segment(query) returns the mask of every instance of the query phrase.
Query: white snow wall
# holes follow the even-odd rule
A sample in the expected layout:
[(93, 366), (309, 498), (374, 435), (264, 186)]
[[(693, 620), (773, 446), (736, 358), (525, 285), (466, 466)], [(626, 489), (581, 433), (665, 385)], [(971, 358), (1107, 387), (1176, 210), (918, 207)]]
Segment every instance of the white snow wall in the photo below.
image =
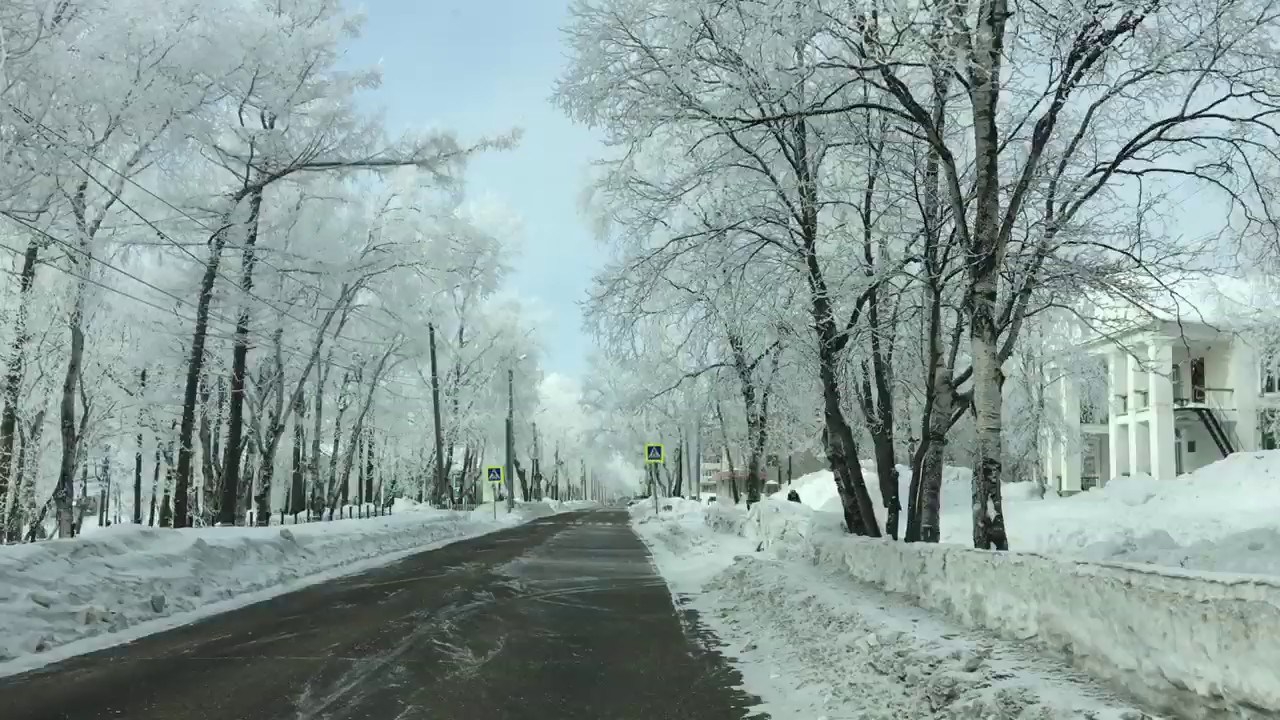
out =
[(985, 629), (1005, 637), (1036, 643), (1082, 670), (1154, 708), (1180, 718), (1280, 718), (1280, 579), (1183, 572), (1173, 568), (1076, 561), (1027, 553), (994, 553), (952, 545), (912, 544), (852, 537), (842, 532), (837, 514), (815, 512), (799, 504), (770, 499), (758, 504), (747, 514), (711, 509), (707, 521), (713, 528), (758, 538), (781, 555), (844, 571), (855, 579), (906, 596), (922, 607), (938, 610), (969, 627)]

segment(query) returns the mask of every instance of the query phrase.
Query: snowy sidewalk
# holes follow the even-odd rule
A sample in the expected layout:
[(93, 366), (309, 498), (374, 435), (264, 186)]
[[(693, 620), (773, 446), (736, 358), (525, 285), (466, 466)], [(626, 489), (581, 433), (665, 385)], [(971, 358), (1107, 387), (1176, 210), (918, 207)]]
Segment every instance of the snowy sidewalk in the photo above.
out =
[(413, 508), (382, 517), (316, 522), (286, 527), (251, 527), (168, 530), (126, 525), (104, 528), (86, 537), (0, 547), (0, 676), (32, 669), (70, 656), (115, 645), (340, 576), (376, 567), (424, 550), (550, 515), (562, 509), (547, 503), (521, 504), (513, 515), (500, 508), (495, 522), (490, 505), (469, 513)]
[(1152, 717), (1110, 694), (1061, 663), (1046, 660), (1021, 645), (968, 631), (891, 595), (800, 562), (779, 559), (767, 551), (757, 552), (757, 541), (713, 531), (699, 508), (685, 507), (652, 521), (652, 508), (634, 511), (636, 529), (650, 547), (657, 565), (679, 602), (692, 607), (725, 645), (721, 650), (745, 677), (746, 689), (765, 700), (761, 709), (776, 718), (896, 720), (902, 718), (1077, 718), (1129, 720)]

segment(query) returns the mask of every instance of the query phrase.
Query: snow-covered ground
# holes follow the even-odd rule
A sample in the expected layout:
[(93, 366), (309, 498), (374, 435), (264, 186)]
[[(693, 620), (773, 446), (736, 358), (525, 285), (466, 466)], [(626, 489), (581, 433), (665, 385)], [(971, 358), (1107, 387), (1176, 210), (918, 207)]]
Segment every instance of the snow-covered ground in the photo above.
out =
[(632, 509), (636, 526), (678, 602), (688, 604), (724, 645), (721, 650), (742, 673), (747, 690), (763, 698), (761, 710), (778, 719), (853, 720), (897, 720), (901, 718), (1112, 718), (1130, 720), (1149, 717), (1086, 680), (1062, 663), (1043, 659), (1025, 647), (968, 630), (876, 589), (810, 564), (783, 559), (760, 547), (758, 539), (720, 532), (746, 522), (744, 513), (734, 509), (708, 508), (676, 499), (656, 522), (648, 502)]
[(393, 515), (309, 523), (287, 527), (210, 528), (171, 530), (119, 524), (73, 539), (0, 547), (0, 677), (78, 654), (121, 643), (329, 579), (383, 565), (413, 553), (584, 505), (580, 503), (539, 502), (518, 505), (515, 514), (500, 506), (495, 522), (491, 504), (468, 513), (437, 510), (402, 502)]
[[(1039, 499), (1032, 483), (1004, 485), (1005, 517), (1012, 549), (1104, 561), (1148, 563), (1196, 570), (1280, 575), (1280, 451), (1238, 453), (1178, 479), (1159, 481), (1146, 477), (1118, 478), (1102, 488), (1064, 498), (1051, 493)], [(948, 467), (944, 474), (941, 514), (943, 543), (971, 544), (970, 477), (968, 469)], [(801, 477), (779, 494), (795, 488), (806, 506), (828, 512), (839, 512), (840, 507), (831, 473), (824, 471)], [(883, 509), (872, 466), (867, 468), (868, 489), (884, 523)], [(910, 479), (910, 469), (900, 465), (901, 496), (905, 505)]]

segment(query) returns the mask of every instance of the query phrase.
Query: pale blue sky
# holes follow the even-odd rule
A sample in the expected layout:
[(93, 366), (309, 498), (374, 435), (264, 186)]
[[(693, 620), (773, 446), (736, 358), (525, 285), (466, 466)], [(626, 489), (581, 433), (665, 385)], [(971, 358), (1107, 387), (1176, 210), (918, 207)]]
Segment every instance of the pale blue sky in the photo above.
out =
[(490, 193), (522, 217), (524, 233), (512, 283), (520, 297), (535, 299), (553, 319), (549, 326), (537, 328), (547, 351), (544, 369), (572, 376), (580, 376), (591, 341), (583, 334), (576, 302), (585, 296), (593, 269), (600, 264), (603, 253), (577, 209), (586, 166), (601, 150), (593, 133), (571, 122), (548, 100), (565, 60), (559, 31), (567, 12), (568, 0), (352, 0), (352, 7), (363, 7), (368, 19), (363, 37), (350, 46), (347, 61), (361, 65), (382, 63), (384, 83), (369, 99), (385, 110), (391, 130), (428, 126), (451, 128), (468, 138), (501, 133), (519, 125), (525, 134), (517, 150), (486, 155), (475, 162), (468, 177), (473, 194)]

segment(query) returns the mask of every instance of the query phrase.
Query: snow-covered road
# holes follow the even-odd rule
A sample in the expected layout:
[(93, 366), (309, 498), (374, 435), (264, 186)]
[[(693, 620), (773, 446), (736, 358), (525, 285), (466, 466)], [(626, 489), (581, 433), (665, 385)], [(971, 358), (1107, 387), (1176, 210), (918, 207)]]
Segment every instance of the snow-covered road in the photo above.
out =
[[(238, 718), (261, 720), (654, 720), (746, 720), (758, 699), (740, 690), (742, 678), (717, 654), (690, 640), (691, 613), (678, 613), (624, 512), (607, 510), (558, 514), (411, 556), (382, 568), (320, 584), (126, 645), (68, 660), (37, 672), (0, 679), (0, 704), (5, 720), (72, 718), (79, 720), (206, 720)], [(809, 716), (779, 715), (774, 720), (814, 720)]]
[(897, 720), (903, 718), (1078, 718), (1132, 720), (1151, 717), (1061, 663), (1043, 658), (1027, 647), (967, 630), (897, 598), (806, 564), (779, 559), (750, 539), (713, 531), (699, 511), (669, 512), (655, 523), (648, 505), (635, 513), (637, 531), (650, 547), (657, 565), (679, 603), (692, 607), (724, 646), (720, 648), (745, 678), (745, 690), (764, 699), (761, 709), (773, 717), (836, 720)]
[(198, 528), (175, 530), (121, 524), (73, 539), (0, 547), (0, 676), (26, 671), (65, 658), (122, 643), (318, 583), (384, 565), (413, 553), (505, 528), (566, 509), (546, 503), (521, 504), (515, 513), (491, 515), (492, 505), (461, 514), (402, 503), (392, 515), (274, 527)]

